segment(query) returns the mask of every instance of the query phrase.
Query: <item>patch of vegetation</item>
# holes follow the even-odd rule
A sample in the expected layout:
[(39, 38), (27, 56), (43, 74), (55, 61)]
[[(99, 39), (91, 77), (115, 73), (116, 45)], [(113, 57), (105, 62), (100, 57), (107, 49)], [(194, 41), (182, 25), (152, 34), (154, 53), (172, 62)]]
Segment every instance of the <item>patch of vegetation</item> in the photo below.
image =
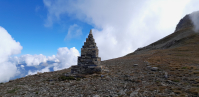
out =
[(58, 78), (59, 81), (72, 80), (76, 80), (76, 78), (72, 76), (65, 76), (63, 75)]
[(15, 93), (18, 89), (19, 88), (15, 88), (11, 90), (6, 91), (8, 92), (6, 93)]
[(75, 80), (79, 81), (82, 79), (78, 78)]
[(187, 67), (183, 67), (180, 69), (187, 69)]
[(38, 94), (38, 92), (34, 93), (37, 94)]
[(171, 81), (175, 82), (180, 82), (180, 80), (174, 79), (174, 80)]

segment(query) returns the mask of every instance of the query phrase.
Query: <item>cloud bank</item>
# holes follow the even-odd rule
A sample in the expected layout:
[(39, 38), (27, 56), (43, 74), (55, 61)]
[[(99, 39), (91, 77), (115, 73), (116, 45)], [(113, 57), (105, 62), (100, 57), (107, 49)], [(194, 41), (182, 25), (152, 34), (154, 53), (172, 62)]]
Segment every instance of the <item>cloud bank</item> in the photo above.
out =
[(2, 27), (0, 27), (0, 40), (1, 38), (0, 45), (0, 60), (1, 58), (0, 63), (0, 82), (10, 81), (8, 80), (13, 77), (19, 73), (19, 71), (17, 69), (16, 65), (8, 61), (9, 57), (10, 56), (12, 55), (21, 53), (22, 47), (19, 42), (16, 42), (6, 30)]
[(50, 72), (49, 67), (48, 66), (40, 70), (37, 70), (33, 71), (29, 70), (27, 75), (33, 75), (39, 73)]
[[(26, 75), (33, 75), (38, 73), (50, 72), (50, 68), (52, 68), (53, 71), (55, 71), (63, 69), (68, 68), (72, 65), (76, 65), (77, 63), (77, 56), (79, 56), (80, 55), (78, 50), (74, 47), (69, 49), (66, 47), (61, 47), (60, 49), (59, 47), (56, 55), (49, 56), (47, 57), (41, 54), (37, 55), (30, 55), (28, 54), (17, 57), (17, 56), (9, 58), (9, 62), (16, 65), (19, 69), (17, 70), (22, 71), (24, 71), (22, 75), (22, 72), (20, 77), (22, 77)], [(8, 66), (7, 68), (9, 68)]]
[(199, 11), (198, 11), (191, 13), (190, 16), (191, 19), (193, 24), (194, 24), (194, 29), (192, 29), (196, 32), (198, 32), (199, 30)]
[(18, 59), (19, 63), (21, 62), (25, 62), (27, 65), (28, 66), (36, 66), (40, 64), (41, 63), (46, 63), (47, 59), (46, 56), (42, 55), (43, 54), (37, 55), (31, 55), (27, 54), (25, 55), (21, 55), (23, 56), (19, 57), (19, 61)]
[(123, 1), (119, 0), (73, 0), (75, 1), (69, 0), (43, 0), (44, 4), (48, 10), (47, 17), (45, 25), (51, 26), (58, 21), (62, 20), (61, 15), (67, 15), (72, 18), (75, 18), (81, 21), (93, 26), (93, 34), (99, 48), (99, 56), (102, 57), (102, 60), (119, 57), (132, 52), (136, 49), (147, 45), (173, 32), (179, 20), (187, 14), (199, 9), (198, 5), (199, 1), (197, 0), (144, 0), (146, 1), (140, 0), (127, 0)]

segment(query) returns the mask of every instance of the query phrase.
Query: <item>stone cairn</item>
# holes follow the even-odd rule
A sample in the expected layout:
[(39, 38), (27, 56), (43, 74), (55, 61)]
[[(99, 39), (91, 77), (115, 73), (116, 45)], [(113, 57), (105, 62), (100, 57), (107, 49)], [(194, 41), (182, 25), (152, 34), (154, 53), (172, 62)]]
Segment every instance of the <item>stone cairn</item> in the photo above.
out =
[(100, 61), (101, 63), (101, 59), (102, 58), (98, 57), (98, 51), (99, 53), (98, 47), (97, 47), (94, 39), (92, 34), (92, 30), (90, 30), (90, 32), (88, 36), (88, 38), (86, 38), (86, 42), (84, 42), (84, 44), (81, 49), (81, 56), (78, 57), (78, 65), (72, 66), (71, 69), (71, 73), (74, 74), (88, 74), (97, 73), (101, 72)]

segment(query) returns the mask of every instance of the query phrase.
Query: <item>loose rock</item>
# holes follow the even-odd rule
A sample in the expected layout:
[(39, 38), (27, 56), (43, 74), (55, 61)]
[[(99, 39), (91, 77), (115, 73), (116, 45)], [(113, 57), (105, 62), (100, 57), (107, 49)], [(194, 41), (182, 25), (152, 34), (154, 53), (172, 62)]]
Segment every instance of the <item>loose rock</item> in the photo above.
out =
[(158, 69), (158, 67), (152, 67), (151, 70), (153, 71), (157, 71)]

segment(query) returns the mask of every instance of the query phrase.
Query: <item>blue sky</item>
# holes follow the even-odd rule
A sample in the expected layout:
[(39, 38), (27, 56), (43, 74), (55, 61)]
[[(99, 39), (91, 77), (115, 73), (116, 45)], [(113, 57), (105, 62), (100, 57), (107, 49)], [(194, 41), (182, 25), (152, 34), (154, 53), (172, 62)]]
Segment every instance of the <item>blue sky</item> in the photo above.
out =
[[(89, 30), (93, 28), (92, 26), (78, 20), (74, 19), (72, 19), (66, 15), (64, 16), (64, 20), (60, 21), (49, 27), (44, 26), (48, 11), (46, 7), (44, 5), (43, 1), (39, 0), (29, 1), (31, 0), (22, 0), (18, 1), (14, 0), (3, 0), (5, 1), (0, 1), (0, 25), (6, 29), (13, 38), (17, 41), (19, 41), (23, 48), (20, 55), (27, 54), (42, 54), (48, 56), (52, 56), (50, 55), (56, 54), (58, 48), (61, 47), (69, 47), (67, 48), (76, 47), (79, 51), (81, 47), (84, 40)], [(81, 26), (83, 32), (82, 37), (78, 37), (72, 40), (64, 40), (68, 32), (68, 28), (69, 28), (71, 24), (77, 24)]]
[(47, 72), (60, 70), (77, 64), (77, 58), (80, 54), (81, 48), (89, 33), (90, 29), (92, 29), (94, 38), (99, 50), (99, 56), (104, 60), (120, 57), (132, 52), (138, 48), (143, 47), (164, 37), (174, 32), (176, 26), (180, 19), (186, 15), (199, 10), (199, 0), (149, 0), (127, 0), (123, 1), (119, 0), (42, 0), (0, 0), (0, 73), (0, 82), (5, 82), (13, 79), (22, 77), (40, 72)]

